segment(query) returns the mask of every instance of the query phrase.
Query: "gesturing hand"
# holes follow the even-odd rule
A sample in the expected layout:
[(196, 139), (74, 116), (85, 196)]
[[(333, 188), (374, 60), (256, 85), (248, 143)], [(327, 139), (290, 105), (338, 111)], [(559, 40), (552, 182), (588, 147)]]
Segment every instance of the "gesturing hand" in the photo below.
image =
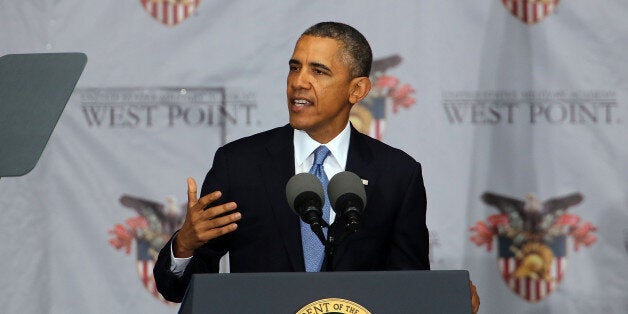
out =
[(478, 312), (480, 305), (480, 300), (479, 295), (478, 295), (476, 286), (470, 281), (471, 302), (472, 306), (472, 313), (475, 314)]
[(237, 212), (222, 216), (224, 214), (237, 208), (236, 202), (229, 202), (222, 205), (215, 206), (205, 209), (207, 206), (221, 197), (221, 191), (216, 191), (197, 199), (197, 187), (194, 178), (187, 178), (188, 190), (188, 201), (186, 217), (182, 227), (174, 240), (174, 255), (179, 258), (183, 258), (192, 256), (194, 251), (208, 241), (230, 232), (236, 231), (237, 227), (236, 221), (241, 218), (241, 214)]

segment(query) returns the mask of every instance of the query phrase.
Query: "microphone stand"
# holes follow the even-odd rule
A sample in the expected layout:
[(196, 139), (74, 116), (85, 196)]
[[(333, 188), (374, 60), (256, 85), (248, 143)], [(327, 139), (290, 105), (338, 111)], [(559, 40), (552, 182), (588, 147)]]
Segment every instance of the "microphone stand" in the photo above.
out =
[(319, 223), (313, 223), (309, 225), (311, 229), (319, 239), (325, 247), (327, 249), (328, 242), (326, 241), (325, 236), (323, 231), (323, 227), (329, 227), (329, 225), (323, 220), (322, 219), (323, 225)]
[(324, 263), (322, 271), (327, 272), (334, 272), (333, 265), (333, 257), (336, 249), (338, 245), (344, 241), (350, 234), (354, 233), (357, 229), (350, 228), (346, 228), (342, 235), (336, 239), (332, 234), (331, 229), (331, 225), (328, 229), (328, 240), (323, 242), (325, 248), (325, 252)]
[(329, 236), (327, 241), (325, 244), (325, 253), (323, 269), (322, 271), (327, 272), (332, 272), (333, 270), (333, 256), (335, 247), (335, 243), (334, 238), (331, 234), (331, 232), (328, 232)]

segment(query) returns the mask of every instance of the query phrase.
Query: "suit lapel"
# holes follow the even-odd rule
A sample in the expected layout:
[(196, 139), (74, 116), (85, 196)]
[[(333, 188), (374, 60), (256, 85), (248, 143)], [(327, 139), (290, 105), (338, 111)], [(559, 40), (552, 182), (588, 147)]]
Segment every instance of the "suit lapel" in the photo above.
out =
[(290, 209), (285, 196), (285, 188), (288, 180), (295, 174), (294, 161), (293, 130), (288, 124), (279, 130), (281, 131), (269, 140), (266, 147), (266, 151), (268, 155), (263, 158), (260, 165), (267, 194), (268, 195), (277, 226), (291, 263), (295, 271), (305, 271), (302, 251), (300, 231), (299, 217)]
[[(360, 133), (352, 126), (346, 166), (344, 170), (352, 172), (359, 176), (362, 180), (368, 182), (365, 188), (367, 199), (367, 203), (370, 198), (372, 187), (376, 181), (376, 175), (377, 173), (370, 164), (374, 157), (373, 153), (368, 145), (366, 135)], [(345, 232), (345, 223), (340, 221), (332, 225), (332, 232), (338, 237)], [(346, 250), (346, 239), (344, 242), (340, 243), (335, 254), (334, 260), (338, 261)]]
[(365, 184), (365, 189), (368, 201), (370, 194), (371, 188), (376, 182), (377, 169), (375, 169), (371, 163), (374, 157), (374, 155), (369, 146), (367, 140), (369, 140), (368, 136), (358, 132), (357, 130), (352, 127), (350, 142), (347, 159), (346, 170), (354, 173), (360, 177), (366, 185)]
[(373, 154), (366, 141), (366, 135), (360, 133), (351, 126), (351, 134), (347, 159), (346, 170), (355, 173), (363, 179), (368, 180), (367, 175), (372, 179), (375, 179), (371, 176), (375, 173), (369, 165), (373, 158)]

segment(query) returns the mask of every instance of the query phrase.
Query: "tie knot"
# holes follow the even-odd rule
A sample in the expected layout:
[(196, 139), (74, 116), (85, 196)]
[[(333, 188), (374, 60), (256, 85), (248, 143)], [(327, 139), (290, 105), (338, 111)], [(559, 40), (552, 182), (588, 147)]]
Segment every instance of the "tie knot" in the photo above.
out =
[(314, 160), (313, 165), (322, 165), (324, 161), (330, 153), (330, 151), (326, 146), (322, 145), (321, 144), (314, 152)]

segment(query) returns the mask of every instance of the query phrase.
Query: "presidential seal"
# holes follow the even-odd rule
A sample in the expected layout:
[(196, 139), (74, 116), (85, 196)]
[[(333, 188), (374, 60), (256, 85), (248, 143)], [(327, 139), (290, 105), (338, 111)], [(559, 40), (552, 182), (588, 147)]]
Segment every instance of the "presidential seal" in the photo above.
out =
[(341, 314), (370, 314), (372, 313), (360, 305), (352, 301), (347, 300), (338, 298), (327, 298), (325, 299), (317, 300), (307, 305), (296, 312), (296, 314)]

